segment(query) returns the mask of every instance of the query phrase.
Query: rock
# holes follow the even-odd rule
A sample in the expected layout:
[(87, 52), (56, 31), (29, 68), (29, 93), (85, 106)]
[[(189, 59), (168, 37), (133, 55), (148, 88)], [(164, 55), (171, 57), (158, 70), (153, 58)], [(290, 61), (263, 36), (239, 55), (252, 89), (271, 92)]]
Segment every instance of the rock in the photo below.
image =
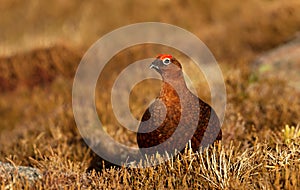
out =
[(42, 178), (42, 174), (41, 171), (36, 168), (31, 167), (19, 166), (15, 166), (9, 163), (6, 163), (0, 162), (0, 181), (5, 184), (6, 184), (6, 189), (10, 189), (13, 188), (14, 184), (14, 183), (19, 182), (26, 184), (26, 181), (30, 183), (28, 184), (32, 184)]
[(253, 68), (255, 72), (259, 78), (270, 77), (274, 77), (286, 80), (290, 86), (295, 88), (300, 92), (300, 33), (293, 38), (293, 39), (288, 42), (277, 47), (259, 56), (253, 63)]

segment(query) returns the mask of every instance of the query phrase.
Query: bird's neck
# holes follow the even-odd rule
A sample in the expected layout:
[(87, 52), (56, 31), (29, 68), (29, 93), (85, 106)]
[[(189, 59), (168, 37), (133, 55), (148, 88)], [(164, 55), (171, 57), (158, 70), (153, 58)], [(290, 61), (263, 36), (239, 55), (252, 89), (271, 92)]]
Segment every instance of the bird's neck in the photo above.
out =
[(190, 92), (189, 91), (186, 84), (182, 73), (180, 73), (176, 76), (168, 77), (163, 78), (163, 82), (162, 87), (160, 93), (160, 97), (163, 97), (172, 95), (173, 97), (176, 96), (182, 97), (188, 95), (186, 94)]

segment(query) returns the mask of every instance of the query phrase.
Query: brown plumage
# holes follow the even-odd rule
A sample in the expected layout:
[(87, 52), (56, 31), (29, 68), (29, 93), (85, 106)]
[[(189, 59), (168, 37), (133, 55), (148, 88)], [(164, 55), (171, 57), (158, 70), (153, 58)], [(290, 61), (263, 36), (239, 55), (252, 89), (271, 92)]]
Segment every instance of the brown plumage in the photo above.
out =
[[(140, 123), (137, 135), (137, 140), (139, 148), (148, 148), (162, 144), (161, 147), (153, 149), (141, 149), (142, 154), (146, 154), (150, 155), (158, 152), (163, 155), (166, 152), (173, 154), (175, 150), (183, 150), (190, 139), (191, 139), (191, 147), (193, 151), (197, 151), (201, 146), (206, 147), (211, 144), (216, 140), (221, 140), (222, 134), (219, 120), (214, 110), (206, 103), (193, 94), (187, 87), (184, 79), (181, 65), (175, 58), (170, 55), (159, 55), (149, 68), (153, 68), (162, 76), (163, 82), (161, 89), (160, 94), (145, 112)], [(174, 133), (177, 128), (176, 135)]]

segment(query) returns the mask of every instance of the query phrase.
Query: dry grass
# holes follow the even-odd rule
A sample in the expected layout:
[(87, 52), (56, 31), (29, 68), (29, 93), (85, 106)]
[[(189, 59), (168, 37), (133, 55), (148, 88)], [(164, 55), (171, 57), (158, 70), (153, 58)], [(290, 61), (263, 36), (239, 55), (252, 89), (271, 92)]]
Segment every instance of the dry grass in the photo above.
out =
[[(100, 189), (104, 188), (121, 189), (138, 189), (142, 188), (153, 189), (193, 189), (197, 188), (214, 189), (289, 189), (298, 188), (299, 182), (300, 163), (299, 159), (300, 153), (299, 138), (290, 144), (278, 144), (271, 146), (266, 143), (258, 143), (250, 148), (244, 149), (238, 146), (218, 144), (202, 152), (191, 155), (187, 153), (183, 155), (179, 155), (167, 162), (159, 166), (141, 169), (133, 169), (123, 168), (119, 169), (109, 168), (105, 169), (100, 173), (85, 173), (84, 168), (84, 159), (80, 162), (71, 160), (60, 153), (55, 153), (52, 149), (50, 154), (46, 156), (39, 154), (35, 160), (31, 159), (32, 164), (41, 169), (44, 173), (43, 179), (35, 184), (35, 188), (42, 188), (47, 189), (51, 188), (58, 189), (63, 188), (74, 189), (81, 188)], [(15, 186), (26, 186), (25, 182), (21, 183), (16, 182)]]
[[(300, 15), (299, 0), (292, 0), (288, 2), (251, 0), (242, 4), (237, 0), (226, 3), (220, 0), (213, 0), (209, 4), (204, 1), (177, 1), (172, 3), (166, 0), (154, 3), (123, 1), (119, 4), (103, 1), (101, 5), (91, 1), (80, 3), (63, 1), (61, 6), (52, 3), (29, 1), (28, 5), (8, 1), (1, 3), (0, 19), (1, 37), (0, 53), (4, 55), (0, 60), (0, 161), (12, 161), (17, 165), (27, 165), (39, 168), (44, 174), (43, 179), (35, 184), (36, 189), (55, 189), (66, 188), (70, 189), (91, 188), (137, 189), (141, 188), (154, 189), (190, 189), (194, 188), (213, 189), (298, 189), (300, 182), (300, 128), (299, 124), (300, 112), (299, 92), (287, 85), (287, 80), (276, 77), (259, 78), (249, 63), (257, 55), (289, 39), (295, 32), (299, 31)], [(223, 71), (227, 92), (227, 107), (223, 130), (223, 139), (221, 143), (199, 153), (181, 155), (159, 166), (142, 169), (114, 168), (105, 168), (99, 173), (94, 172), (87, 174), (86, 170), (94, 156), (82, 140), (74, 121), (71, 104), (72, 81), (77, 66), (86, 48), (100, 36), (116, 27), (140, 21), (154, 21), (168, 22), (185, 28), (198, 35), (208, 46), (216, 56)], [(186, 60), (178, 51), (166, 47), (144, 45), (125, 50), (113, 58), (105, 69), (107, 74), (100, 75), (96, 96), (97, 109), (108, 133), (118, 141), (135, 146), (135, 134), (127, 132), (115, 119), (110, 103), (110, 88), (120, 71), (129, 64), (142, 58), (152, 57), (161, 52), (170, 52)], [(151, 99), (155, 96), (159, 89), (159, 82), (145, 81), (136, 86), (130, 96), (130, 106), (134, 116), (138, 118)], [(201, 80), (197, 89), (206, 101), (210, 99), (206, 83)], [(16, 188), (31, 187), (22, 181), (14, 181), (12, 186)], [(56, 45), (45, 48), (30, 49), (55, 43), (61, 41), (69, 46)], [(0, 187), (3, 189), (12, 182), (0, 180)], [(8, 24), (12, 18), (16, 21), (14, 27)], [(154, 84), (152, 89), (143, 87)], [(26, 52), (13, 54), (22, 50)], [(82, 48), (78, 51), (75, 45)], [(107, 21), (107, 15), (112, 17)], [(21, 21), (28, 21), (28, 25)], [(56, 12), (50, 11), (52, 7)]]

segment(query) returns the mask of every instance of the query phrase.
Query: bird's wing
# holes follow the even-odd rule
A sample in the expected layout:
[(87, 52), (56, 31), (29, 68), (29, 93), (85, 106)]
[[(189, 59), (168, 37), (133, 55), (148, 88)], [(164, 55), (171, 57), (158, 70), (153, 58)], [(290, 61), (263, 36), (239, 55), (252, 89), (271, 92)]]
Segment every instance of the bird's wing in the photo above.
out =
[(158, 99), (156, 99), (146, 110), (143, 115), (139, 126), (139, 130), (137, 131), (141, 131), (145, 130), (150, 131), (154, 130), (162, 124), (165, 118), (166, 114), (166, 109), (163, 103)]

